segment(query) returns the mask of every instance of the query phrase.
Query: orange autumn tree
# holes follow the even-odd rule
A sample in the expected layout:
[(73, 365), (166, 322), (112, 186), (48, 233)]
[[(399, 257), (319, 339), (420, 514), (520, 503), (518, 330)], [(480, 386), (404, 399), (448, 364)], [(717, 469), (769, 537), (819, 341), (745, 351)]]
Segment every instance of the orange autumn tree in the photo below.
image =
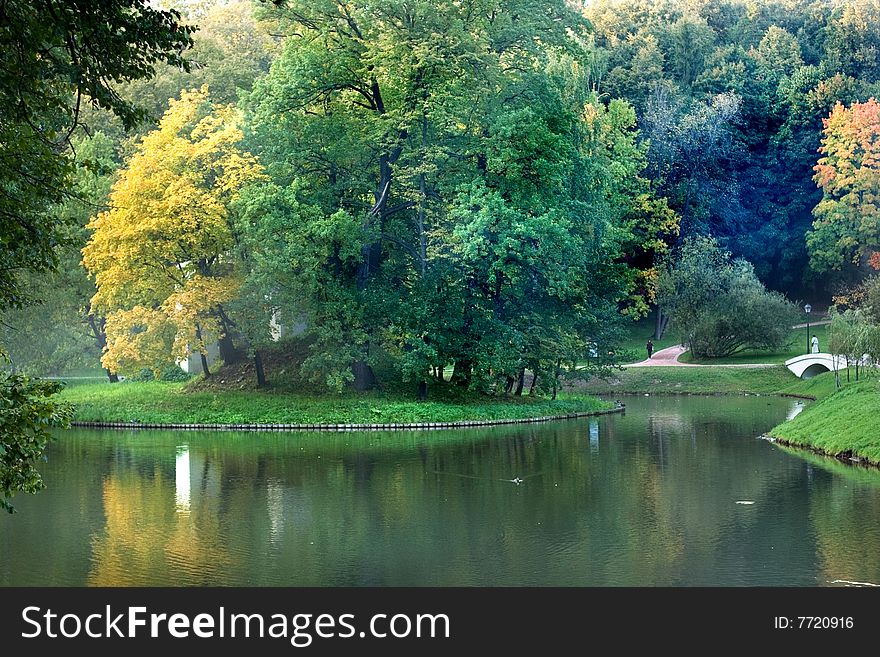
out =
[(238, 148), (243, 135), (238, 126), (238, 115), (232, 107), (211, 105), (206, 87), (181, 94), (180, 100), (173, 101), (156, 129), (144, 137), (112, 189), (109, 200), (110, 210), (98, 214), (87, 226), (94, 232), (83, 252), (83, 263), (95, 280), (97, 290), (91, 304), (107, 313), (107, 345), (101, 361), (110, 371), (129, 372), (147, 367), (157, 371), (161, 366), (192, 351), (199, 351), (207, 374), (206, 346), (216, 340), (225, 361), (234, 357), (230, 323), (223, 306), (235, 298), (241, 282), (231, 253), (234, 245), (229, 209), (242, 187), (264, 176), (254, 157)]
[(812, 231), (807, 235), (807, 244), (813, 269), (819, 272), (841, 269), (847, 262), (859, 267), (880, 248), (880, 103), (873, 98), (864, 103), (854, 103), (849, 109), (838, 103), (824, 122), (824, 130), (820, 152), (822, 156), (815, 167), (814, 181), (823, 189), (823, 198), (813, 210), (815, 218)]

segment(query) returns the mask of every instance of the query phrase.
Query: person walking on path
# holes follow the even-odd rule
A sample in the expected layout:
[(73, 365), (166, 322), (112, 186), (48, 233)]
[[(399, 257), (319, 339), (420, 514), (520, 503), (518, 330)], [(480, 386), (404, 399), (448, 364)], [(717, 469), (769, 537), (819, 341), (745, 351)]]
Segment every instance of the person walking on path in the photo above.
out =
[(654, 350), (654, 346), (653, 341), (649, 339), (646, 344), (647, 353), (648, 355), (648, 359), (651, 359)]
[(814, 353), (820, 353), (819, 342), (819, 341), (815, 333), (812, 337), (811, 342), (811, 352)]

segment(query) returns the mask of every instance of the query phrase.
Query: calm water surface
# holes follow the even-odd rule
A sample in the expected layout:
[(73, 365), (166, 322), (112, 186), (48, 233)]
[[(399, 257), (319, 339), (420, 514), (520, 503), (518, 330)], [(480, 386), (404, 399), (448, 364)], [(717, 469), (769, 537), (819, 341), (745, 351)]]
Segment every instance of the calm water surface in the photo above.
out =
[(831, 585), (837, 580), (880, 583), (880, 473), (784, 450), (756, 437), (795, 412), (800, 401), (755, 397), (628, 397), (626, 415), (521, 427), (451, 432), (284, 434), (71, 431), (60, 434), (42, 467), (48, 489), (35, 496), (16, 496), (17, 514), (0, 516), (0, 585), (160, 585), (376, 586), (393, 585), (749, 585)]

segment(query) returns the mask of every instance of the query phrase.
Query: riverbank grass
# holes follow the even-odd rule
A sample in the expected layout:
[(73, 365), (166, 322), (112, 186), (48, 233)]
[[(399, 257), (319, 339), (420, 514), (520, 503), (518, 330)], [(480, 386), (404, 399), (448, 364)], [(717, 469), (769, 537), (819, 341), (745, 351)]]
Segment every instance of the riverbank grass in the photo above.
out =
[(814, 404), (810, 404), (797, 416), (770, 431), (769, 435), (789, 444), (816, 450), (833, 456), (844, 457), (854, 456), (880, 465), (880, 433), (877, 429), (877, 419), (880, 414), (880, 381), (873, 379), (845, 385), (842, 389)]
[(578, 391), (590, 394), (632, 394), (637, 393), (666, 394), (791, 394), (815, 397), (826, 396), (835, 390), (833, 376), (824, 375), (806, 381), (799, 379), (783, 366), (755, 368), (703, 367), (695, 368), (670, 366), (666, 367), (631, 367), (615, 372), (607, 379), (594, 378), (584, 383), (575, 384)]
[(430, 401), (418, 402), (410, 395), (392, 392), (374, 392), (363, 394), (321, 395), (288, 392), (238, 391), (188, 391), (186, 383), (144, 382), (127, 382), (118, 384), (79, 385), (62, 391), (60, 398), (75, 405), (74, 420), (88, 422), (199, 423), (223, 424), (230, 423), (343, 424), (446, 422), (482, 420), (521, 419), (598, 411), (610, 408), (614, 405), (581, 392), (566, 393), (555, 400), (537, 397), (520, 397), (498, 398), (463, 392), (450, 386), (437, 390)]

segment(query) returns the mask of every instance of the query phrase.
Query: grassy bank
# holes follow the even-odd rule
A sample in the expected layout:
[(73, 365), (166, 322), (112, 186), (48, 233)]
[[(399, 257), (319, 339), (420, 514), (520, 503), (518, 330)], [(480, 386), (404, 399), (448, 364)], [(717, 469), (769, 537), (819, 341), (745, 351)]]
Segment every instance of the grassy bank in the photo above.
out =
[(877, 430), (876, 420), (880, 414), (880, 380), (872, 379), (846, 385), (839, 391), (807, 407), (801, 414), (771, 430), (770, 435), (788, 444), (811, 449), (837, 457), (858, 457), (880, 466), (880, 434)]
[(654, 367), (626, 368), (607, 379), (593, 379), (585, 383), (576, 384), (576, 390), (590, 394), (642, 393), (660, 394), (701, 394), (795, 394), (816, 397), (824, 397), (834, 391), (833, 376), (821, 376), (805, 381), (799, 379), (783, 366), (760, 368), (732, 368), (712, 367), (692, 368), (672, 367)]
[(611, 404), (582, 393), (568, 393), (556, 400), (529, 397), (501, 399), (466, 393), (453, 389), (440, 389), (430, 401), (418, 402), (409, 395), (388, 392), (324, 396), (289, 392), (235, 391), (188, 391), (187, 384), (154, 382), (140, 383), (127, 382), (120, 384), (97, 384), (74, 386), (63, 391), (61, 398), (76, 405), (74, 420), (156, 423), (266, 423), (351, 424), (430, 422), (451, 422), (469, 420), (519, 419), (608, 409)]

